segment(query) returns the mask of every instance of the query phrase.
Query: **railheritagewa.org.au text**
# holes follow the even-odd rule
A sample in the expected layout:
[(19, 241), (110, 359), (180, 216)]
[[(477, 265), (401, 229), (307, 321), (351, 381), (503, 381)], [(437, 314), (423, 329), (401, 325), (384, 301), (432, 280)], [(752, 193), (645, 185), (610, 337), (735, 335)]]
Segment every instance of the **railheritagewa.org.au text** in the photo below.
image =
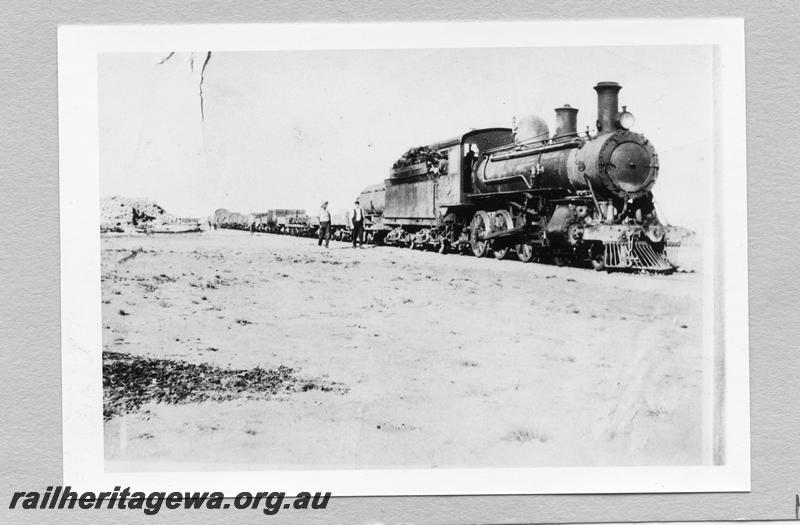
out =
[(154, 515), (164, 509), (171, 510), (183, 509), (212, 510), (232, 509), (243, 510), (258, 510), (268, 515), (274, 515), (283, 509), (310, 510), (326, 509), (331, 495), (331, 492), (320, 493), (300, 492), (292, 496), (287, 496), (285, 492), (241, 492), (227, 499), (222, 492), (154, 492), (146, 493), (116, 486), (112, 492), (74, 492), (71, 486), (48, 486), (45, 491), (22, 491), (14, 492), (10, 500), (9, 509), (37, 510), (42, 509), (112, 509), (140, 511), (148, 515)]

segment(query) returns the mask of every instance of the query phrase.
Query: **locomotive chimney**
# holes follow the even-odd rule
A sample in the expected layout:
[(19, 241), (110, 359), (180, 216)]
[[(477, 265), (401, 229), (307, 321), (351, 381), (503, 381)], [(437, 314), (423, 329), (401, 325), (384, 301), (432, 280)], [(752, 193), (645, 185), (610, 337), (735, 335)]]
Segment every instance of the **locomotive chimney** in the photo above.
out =
[(556, 126), (554, 138), (571, 137), (577, 135), (577, 114), (579, 110), (570, 106), (568, 103), (563, 106), (555, 109), (556, 117)]
[(621, 87), (617, 82), (600, 82), (593, 88), (596, 90), (598, 99), (598, 107), (597, 126), (598, 132), (608, 133), (616, 130), (616, 120), (618, 112), (618, 93)]

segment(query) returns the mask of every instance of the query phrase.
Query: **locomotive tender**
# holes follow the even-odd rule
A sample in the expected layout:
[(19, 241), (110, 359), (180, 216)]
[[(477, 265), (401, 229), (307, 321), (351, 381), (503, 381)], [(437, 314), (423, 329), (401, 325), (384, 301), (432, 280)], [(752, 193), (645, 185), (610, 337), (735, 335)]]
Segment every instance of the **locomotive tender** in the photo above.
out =
[(552, 136), (545, 120), (533, 115), (520, 119), (513, 128), (476, 129), (450, 140), (427, 146), (427, 161), (391, 169), (388, 180), (364, 189), (359, 197), (368, 219), (368, 239), (380, 243), (439, 249), (443, 253), (449, 249), (470, 251), (479, 258), (492, 254), (501, 260), (513, 249), (521, 261), (554, 262), (558, 264), (590, 264), (597, 269), (631, 269), (664, 272), (675, 270), (668, 254), (679, 246), (679, 241), (670, 239), (671, 228), (662, 224), (657, 215), (652, 192), (660, 168), (655, 148), (644, 135), (631, 131), (635, 119), (625, 106), (619, 111), (618, 96), (621, 86), (615, 82), (599, 82), (595, 87), (598, 102), (596, 133), (577, 131), (577, 109), (566, 105), (555, 109), (556, 127)]

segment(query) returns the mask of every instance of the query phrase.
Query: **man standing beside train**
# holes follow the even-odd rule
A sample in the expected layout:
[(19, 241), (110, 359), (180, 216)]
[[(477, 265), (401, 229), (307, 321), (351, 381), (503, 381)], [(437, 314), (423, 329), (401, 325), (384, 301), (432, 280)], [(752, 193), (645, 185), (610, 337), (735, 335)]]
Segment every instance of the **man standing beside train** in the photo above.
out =
[(321, 246), (324, 238), (325, 242), (325, 248), (328, 248), (331, 235), (331, 218), (330, 213), (327, 208), (329, 203), (325, 200), (322, 204), (318, 214), (319, 223), (318, 242), (318, 246)]
[(354, 204), (355, 204), (351, 217), (352, 225), (352, 238), (353, 248), (357, 248), (357, 242), (363, 249), (364, 219), (364, 214), (358, 199), (356, 199)]

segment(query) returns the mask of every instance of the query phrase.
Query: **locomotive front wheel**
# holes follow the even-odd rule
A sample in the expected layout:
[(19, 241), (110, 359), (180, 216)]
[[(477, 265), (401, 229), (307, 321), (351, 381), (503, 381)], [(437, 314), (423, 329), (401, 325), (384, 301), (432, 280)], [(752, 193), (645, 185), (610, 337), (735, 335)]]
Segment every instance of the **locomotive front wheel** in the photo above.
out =
[(484, 238), (490, 231), (490, 223), (488, 214), (483, 211), (477, 211), (470, 222), (470, 246), (475, 257), (485, 257), (488, 253), (490, 248), (488, 241)]
[(594, 269), (595, 270), (599, 272), (602, 271), (606, 270), (606, 265), (603, 257), (599, 257), (601, 258), (595, 258), (591, 260), (591, 263)]
[(597, 272), (603, 271), (607, 269), (605, 255), (604, 250), (595, 249), (590, 251), (589, 257), (591, 265)]

